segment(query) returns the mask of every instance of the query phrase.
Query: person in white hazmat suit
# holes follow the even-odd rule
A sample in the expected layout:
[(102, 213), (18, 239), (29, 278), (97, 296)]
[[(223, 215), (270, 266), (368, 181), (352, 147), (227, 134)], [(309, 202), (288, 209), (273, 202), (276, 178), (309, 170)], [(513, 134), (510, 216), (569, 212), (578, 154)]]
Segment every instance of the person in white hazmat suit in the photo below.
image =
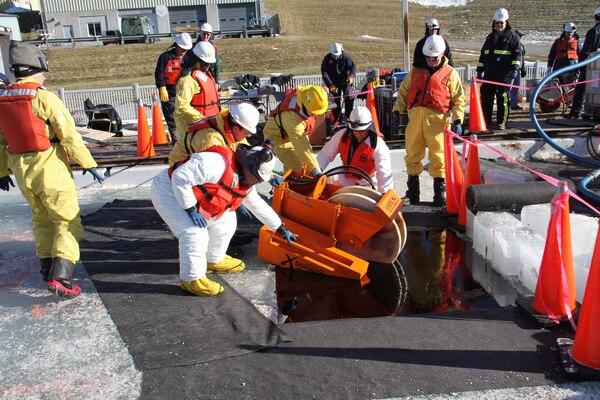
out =
[[(379, 192), (384, 193), (388, 190), (393, 188), (393, 181), (390, 151), (380, 134), (374, 127), (371, 112), (365, 107), (359, 106), (352, 110), (348, 119), (348, 128), (339, 131), (326, 143), (318, 154), (317, 159), (320, 169), (324, 170), (335, 158), (339, 153), (343, 165), (351, 165), (363, 169), (369, 176)], [(339, 174), (328, 177), (328, 183), (344, 186), (370, 186), (367, 180), (351, 172), (358, 171), (350, 168), (349, 173)]]
[(238, 224), (234, 210), (242, 203), (265, 225), (282, 236), (291, 244), (297, 238), (287, 230), (277, 214), (258, 194), (253, 185), (270, 179), (276, 160), (269, 146), (258, 146), (252, 147), (240, 143), (235, 151), (221, 146), (213, 146), (202, 152), (192, 154), (190, 158), (179, 163), (162, 172), (153, 180), (151, 188), (151, 199), (155, 208), (179, 241), (180, 271), (180, 285), (184, 290), (199, 296), (215, 296), (224, 290), (220, 284), (207, 278), (206, 273), (237, 273), (246, 267), (242, 261), (226, 255), (226, 250)]

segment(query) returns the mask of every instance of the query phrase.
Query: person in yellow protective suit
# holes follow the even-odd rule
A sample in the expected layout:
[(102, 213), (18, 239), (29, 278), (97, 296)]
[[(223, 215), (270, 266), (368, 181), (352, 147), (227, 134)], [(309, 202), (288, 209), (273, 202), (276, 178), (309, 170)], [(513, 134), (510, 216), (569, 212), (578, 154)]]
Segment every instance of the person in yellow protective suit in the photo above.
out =
[(191, 154), (201, 152), (212, 146), (217, 145), (230, 148), (235, 151), (238, 142), (244, 141), (248, 135), (256, 133), (256, 125), (258, 124), (260, 116), (259, 111), (252, 105), (248, 103), (240, 103), (228, 109), (224, 109), (215, 115), (201, 120), (189, 126), (187, 131), (175, 145), (168, 156), (170, 166), (190, 156)]
[(328, 108), (328, 97), (326, 92), (322, 87), (309, 85), (304, 87), (298, 87), (295, 91), (291, 91), (277, 107), (272, 111), (264, 129), (264, 138), (270, 140), (274, 146), (274, 151), (287, 170), (301, 171), (302, 163), (306, 163), (307, 171), (313, 175), (317, 175), (321, 173), (316, 157), (313, 153), (308, 136), (315, 124), (316, 116), (324, 114)]
[(189, 125), (201, 119), (218, 114), (220, 110), (218, 90), (218, 85), (211, 73), (210, 68), (216, 61), (214, 46), (209, 42), (199, 42), (194, 47), (191, 52), (187, 52), (182, 61), (181, 73), (176, 85), (175, 110), (175, 122), (178, 136), (183, 137), (187, 131)]
[(427, 62), (427, 67), (413, 67), (402, 82), (398, 92), (398, 96), (393, 108), (393, 113), (401, 113), (407, 108), (409, 121), (405, 133), (406, 154), (405, 159), (408, 177), (408, 191), (403, 199), (406, 204), (420, 204), (419, 174), (423, 171), (422, 161), (425, 155), (425, 149), (428, 148), (430, 165), (428, 171), (434, 179), (434, 195), (433, 202), (435, 206), (442, 207), (446, 205), (446, 198), (443, 138), (443, 129), (449, 127), (458, 134), (462, 134), (462, 123), (464, 116), (464, 93), (460, 77), (456, 71), (448, 64), (448, 59), (444, 56), (445, 42), (441, 35), (431, 35), (426, 40), (422, 50)]
[(104, 179), (96, 170), (97, 165), (75, 128), (74, 120), (58, 96), (42, 87), (48, 69), (45, 55), (37, 47), (12, 40), (9, 53), (11, 69), (18, 81), (0, 92), (0, 189), (7, 191), (14, 185), (9, 175), (9, 167), (31, 209), (36, 252), (41, 262), (41, 272), (49, 290), (65, 298), (75, 298), (80, 292), (79, 286), (71, 282), (74, 265), (80, 258), (79, 241), (83, 233), (77, 196), (68, 157), (76, 162), (101, 183)]

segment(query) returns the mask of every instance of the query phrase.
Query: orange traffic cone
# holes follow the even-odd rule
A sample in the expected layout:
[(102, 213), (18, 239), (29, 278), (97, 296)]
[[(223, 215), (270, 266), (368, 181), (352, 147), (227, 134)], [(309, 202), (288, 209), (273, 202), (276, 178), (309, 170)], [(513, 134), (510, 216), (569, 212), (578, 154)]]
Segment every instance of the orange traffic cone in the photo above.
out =
[(600, 332), (600, 229), (596, 239), (595, 247), (591, 263), (585, 292), (579, 315), (578, 325), (574, 341), (572, 352), (573, 358), (578, 362), (590, 368), (600, 369), (600, 341), (596, 335)]
[(372, 115), (374, 127), (375, 127), (377, 132), (380, 132), (380, 129), (376, 107), (373, 84), (368, 82), (367, 91), (366, 105)]
[(152, 141), (154, 145), (159, 145), (168, 144), (168, 139), (167, 139), (161, 111), (159, 106), (159, 102), (156, 93), (153, 96), (152, 119)]
[(483, 113), (479, 93), (479, 89), (476, 83), (472, 81), (470, 89), (470, 104), (469, 127), (469, 133), (475, 133), (485, 131), (487, 131), (487, 127)]
[(546, 242), (539, 271), (533, 305), (535, 311), (545, 315), (557, 322), (557, 318), (570, 317), (576, 308), (576, 297), (571, 236), (567, 185), (566, 181), (559, 185), (557, 194), (552, 201), (552, 210), (547, 233)]
[(445, 170), (447, 203), (446, 208), (447, 212), (455, 214), (459, 212), (460, 201), (463, 182), (463, 174), (458, 157), (455, 150), (453, 140), (450, 133), (444, 133), (444, 148)]
[(466, 167), (466, 171), (461, 190), (461, 195), (458, 218), (458, 224), (466, 227), (466, 196), (467, 188), (471, 185), (476, 185), (481, 184), (481, 177), (478, 152), (478, 141), (476, 135), (471, 135), (471, 141), (474, 142), (469, 145), (467, 164)]
[(138, 126), (137, 157), (150, 157), (155, 156), (155, 152), (150, 135), (150, 133), (147, 119), (143, 104), (141, 99), (138, 99)]

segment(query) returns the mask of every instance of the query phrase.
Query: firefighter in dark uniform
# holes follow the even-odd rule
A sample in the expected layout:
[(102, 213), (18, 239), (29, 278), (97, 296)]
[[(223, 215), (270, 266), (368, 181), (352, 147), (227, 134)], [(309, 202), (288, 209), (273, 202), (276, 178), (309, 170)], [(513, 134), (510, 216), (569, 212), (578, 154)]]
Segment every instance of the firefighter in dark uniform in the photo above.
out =
[[(519, 75), (521, 67), (521, 51), (518, 35), (512, 30), (508, 20), (509, 16), (507, 10), (499, 7), (495, 12), (492, 31), (486, 38), (481, 51), (477, 68), (477, 78), (495, 82), (509, 84)], [(509, 87), (484, 82), (481, 87), (481, 101), (484, 116), (488, 127), (492, 127), (491, 123), (494, 103), (495, 98), (497, 108), (496, 125), (495, 129), (505, 130), (509, 115)]]
[(158, 59), (155, 71), (155, 84), (158, 89), (163, 113), (167, 124), (170, 135), (170, 141), (173, 146), (179, 138), (177, 132), (174, 118), (175, 108), (176, 84), (180, 74), (181, 65), (182, 59), (186, 52), (192, 48), (192, 41), (190, 35), (186, 33), (182, 33), (174, 37), (174, 42), (167, 51), (161, 54)]
[[(600, 6), (595, 11), (594, 16), (596, 23), (591, 29), (587, 31), (581, 51), (579, 55), (579, 60), (583, 61), (586, 60), (591, 52), (595, 52), (600, 46)], [(583, 101), (583, 97), (585, 90), (585, 84), (578, 84), (575, 89), (571, 111), (566, 118), (575, 119), (579, 118)], [(579, 82), (582, 82), (586, 80), (586, 67), (580, 68)]]
[(332, 110), (335, 122), (344, 122), (340, 120), (342, 111), (341, 106), (343, 98), (344, 102), (344, 114), (347, 119), (352, 111), (354, 103), (354, 98), (349, 92), (355, 80), (356, 74), (356, 64), (348, 53), (344, 51), (341, 43), (333, 43), (330, 47), (330, 52), (324, 57), (321, 67), (322, 78), (325, 84), (329, 89), (330, 93), (334, 95), (335, 104), (338, 106)]

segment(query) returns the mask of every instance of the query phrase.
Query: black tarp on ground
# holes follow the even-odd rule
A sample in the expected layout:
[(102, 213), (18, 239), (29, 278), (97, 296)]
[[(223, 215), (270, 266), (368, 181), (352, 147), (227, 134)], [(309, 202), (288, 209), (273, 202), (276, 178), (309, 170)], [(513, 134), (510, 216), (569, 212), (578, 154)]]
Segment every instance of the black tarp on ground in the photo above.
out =
[(495, 309), (416, 316), (337, 320), (283, 325), (282, 329), (295, 341), (277, 347), (239, 357), (225, 359), (202, 365), (170, 369), (157, 369), (145, 372), (142, 390), (142, 399), (182, 398), (219, 399), (367, 399), (543, 385), (565, 382), (554, 339), (561, 334), (556, 331), (539, 330), (512, 307)]
[(202, 298), (188, 294), (179, 288), (177, 241), (168, 231), (149, 200), (141, 201), (121, 201), (117, 200), (95, 213), (84, 218), (85, 233), (81, 245), (81, 259), (137, 365), (141, 370), (196, 364), (255, 351), (261, 348), (272, 346), (286, 339), (272, 322), (263, 316), (245, 299), (240, 296), (218, 277), (213, 277), (224, 285), (226, 290), (222, 295), (211, 298)]

